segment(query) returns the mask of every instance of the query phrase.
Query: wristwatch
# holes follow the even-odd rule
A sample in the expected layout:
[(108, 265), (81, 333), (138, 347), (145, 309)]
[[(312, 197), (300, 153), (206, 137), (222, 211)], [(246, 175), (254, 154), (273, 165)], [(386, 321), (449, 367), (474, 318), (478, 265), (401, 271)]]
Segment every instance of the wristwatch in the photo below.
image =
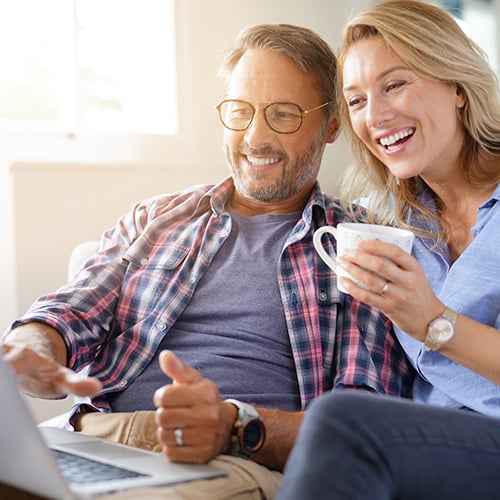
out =
[(437, 350), (451, 340), (455, 332), (455, 327), (458, 316), (458, 313), (448, 308), (447, 307), (443, 313), (429, 324), (426, 338), (424, 342), (424, 350)]
[(229, 454), (248, 459), (251, 455), (259, 451), (264, 443), (266, 433), (264, 424), (257, 410), (252, 406), (234, 399), (227, 399), (224, 401), (232, 404), (238, 408), (238, 414), (234, 424), (232, 433)]

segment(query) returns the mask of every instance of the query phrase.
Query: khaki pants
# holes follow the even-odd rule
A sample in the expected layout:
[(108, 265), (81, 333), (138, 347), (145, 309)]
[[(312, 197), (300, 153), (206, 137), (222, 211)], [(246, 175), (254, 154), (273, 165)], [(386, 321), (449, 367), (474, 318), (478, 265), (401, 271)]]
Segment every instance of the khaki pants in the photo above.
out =
[[(98, 498), (110, 500), (166, 499), (207, 500), (248, 500), (252, 499), (265, 500), (273, 499), (280, 485), (282, 474), (276, 471), (272, 471), (252, 461), (227, 455), (221, 455), (210, 463), (229, 472), (227, 477), (200, 480), (167, 486), (150, 488), (142, 490), (133, 490), (108, 494)], [(161, 451), (156, 439), (156, 424), (154, 420), (154, 411), (140, 411), (142, 412), (105, 414), (97, 413), (81, 414), (76, 425), (76, 430), (95, 436), (132, 446), (154, 451)]]

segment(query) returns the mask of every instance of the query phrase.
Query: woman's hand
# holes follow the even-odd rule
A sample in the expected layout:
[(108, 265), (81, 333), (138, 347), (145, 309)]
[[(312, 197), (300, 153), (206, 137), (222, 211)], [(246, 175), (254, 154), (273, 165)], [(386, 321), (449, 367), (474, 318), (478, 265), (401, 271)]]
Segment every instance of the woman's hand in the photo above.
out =
[(420, 265), (416, 259), (396, 245), (382, 242), (377, 240), (363, 240), (358, 243), (358, 248), (337, 259), (337, 263), (351, 275), (353, 279), (341, 278), (342, 284), (351, 295), (361, 301), (378, 308), (391, 319), (393, 323), (417, 340), (424, 341), (429, 323), (443, 312), (445, 306), (435, 295)]

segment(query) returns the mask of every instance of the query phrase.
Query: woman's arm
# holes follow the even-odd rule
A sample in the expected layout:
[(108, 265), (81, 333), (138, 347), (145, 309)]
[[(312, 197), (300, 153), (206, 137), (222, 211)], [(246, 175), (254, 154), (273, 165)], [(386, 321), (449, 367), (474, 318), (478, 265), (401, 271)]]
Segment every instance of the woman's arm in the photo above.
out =
[[(359, 247), (348, 255), (338, 259), (338, 263), (343, 266), (350, 275), (363, 284), (365, 288), (359, 286), (349, 279), (344, 279), (343, 284), (349, 293), (361, 301), (380, 309), (402, 330), (417, 340), (424, 342), (430, 322), (442, 314), (447, 305), (440, 301), (433, 291), (422, 268), (415, 258), (395, 245), (383, 243), (379, 241), (366, 240), (359, 243)], [(497, 359), (500, 352), (500, 332), (494, 328), (459, 314), (456, 324), (454, 335), (451, 340), (439, 349), (442, 354), (500, 386), (500, 364)], [(386, 291), (381, 293), (385, 286)]]

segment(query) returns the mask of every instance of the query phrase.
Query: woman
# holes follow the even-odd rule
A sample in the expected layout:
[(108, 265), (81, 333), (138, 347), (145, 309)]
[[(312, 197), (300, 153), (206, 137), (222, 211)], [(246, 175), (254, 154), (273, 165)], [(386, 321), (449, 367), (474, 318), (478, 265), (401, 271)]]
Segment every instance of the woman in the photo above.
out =
[(417, 236), (411, 257), (396, 246), (374, 241), (361, 242), (357, 250), (337, 261), (362, 287), (345, 278), (343, 284), (351, 295), (382, 310), (393, 321), (399, 339), (419, 375), (414, 383), (414, 402), (353, 393), (331, 394), (312, 404), (286, 470), (286, 476), (279, 498), (397, 499), (478, 499), (500, 498), (500, 232), (500, 100), (497, 81), (482, 52), (444, 10), (414, 0), (389, 0), (372, 6), (352, 18), (346, 27), (339, 55), (339, 85), (341, 106), (355, 161), (344, 180), (347, 199), (365, 197), (378, 222), (412, 229)]

